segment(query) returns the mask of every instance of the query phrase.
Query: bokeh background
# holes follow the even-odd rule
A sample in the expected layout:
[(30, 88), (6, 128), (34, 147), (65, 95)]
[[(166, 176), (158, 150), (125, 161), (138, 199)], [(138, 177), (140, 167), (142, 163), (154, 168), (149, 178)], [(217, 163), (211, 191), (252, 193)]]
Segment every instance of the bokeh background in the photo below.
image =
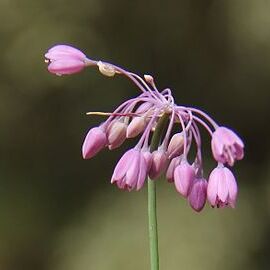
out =
[[(237, 209), (212, 209), (207, 205), (202, 213), (196, 214), (177, 193), (173, 186), (160, 179), (158, 183), (158, 205), (161, 264), (161, 269), (201, 269), (269, 269), (270, 241), (270, 154), (269, 150), (270, 52), (270, 0), (180, 0), (176, 1), (146, 0), (125, 1), (121, 0), (0, 0), (0, 48), (1, 52), (0, 83), (0, 270), (24, 270), (149, 269), (147, 223), (146, 189), (139, 192), (122, 192), (110, 185), (110, 178), (115, 164), (127, 148), (135, 144), (133, 140), (114, 152), (104, 151), (90, 161), (84, 161), (81, 157), (81, 144), (88, 129), (103, 120), (99, 117), (85, 116), (86, 111), (110, 111), (124, 100), (136, 95), (138, 91), (131, 83), (120, 77), (112, 79), (103, 76), (95, 70), (90, 69), (74, 76), (58, 77), (47, 73), (43, 55), (50, 46), (61, 43), (70, 44), (82, 49), (90, 58), (110, 61), (142, 74), (146, 73), (154, 76), (160, 89), (170, 86), (178, 103), (193, 105), (207, 111), (220, 123), (238, 130), (246, 144), (246, 158), (235, 165), (234, 171), (238, 179), (240, 191)], [(205, 158), (210, 160), (212, 154), (204, 147)], [(215, 166), (213, 162), (206, 163), (209, 169)], [(207, 138), (204, 145), (210, 146)]]

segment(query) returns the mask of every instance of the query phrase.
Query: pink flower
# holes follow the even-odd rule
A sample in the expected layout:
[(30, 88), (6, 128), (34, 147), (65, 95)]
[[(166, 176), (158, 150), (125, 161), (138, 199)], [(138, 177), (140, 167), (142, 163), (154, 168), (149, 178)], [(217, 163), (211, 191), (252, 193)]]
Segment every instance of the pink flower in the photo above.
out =
[(203, 208), (205, 204), (207, 195), (207, 182), (205, 179), (201, 178), (202, 179), (195, 179), (188, 196), (188, 200), (190, 205), (195, 211), (200, 212)]
[(166, 177), (169, 183), (170, 182), (174, 182), (174, 174), (175, 168), (179, 165), (181, 161), (181, 157), (177, 156), (179, 157), (176, 157), (171, 160), (166, 173)]
[(116, 120), (112, 122), (111, 123), (108, 128), (107, 133), (109, 148), (111, 150), (112, 150), (118, 147), (125, 141), (126, 137), (127, 124), (122, 121)]
[(224, 207), (228, 205), (234, 208), (235, 206), (237, 195), (237, 184), (234, 176), (230, 170), (227, 167), (221, 166), (216, 167), (211, 173), (209, 177), (207, 192), (207, 197), (209, 202), (213, 207), (217, 206), (218, 208), (220, 207)]
[(124, 189), (131, 190), (135, 188), (137, 190), (141, 189), (145, 181), (147, 174), (149, 166), (150, 159), (149, 159), (139, 150), (135, 149), (131, 149), (126, 152), (121, 158), (115, 167), (114, 172), (111, 179), (111, 183), (116, 183), (120, 189)]
[(218, 127), (213, 134), (211, 143), (213, 156), (214, 156), (215, 160), (224, 164), (227, 163), (232, 167), (235, 161), (236, 160), (241, 160), (244, 156), (244, 145), (241, 139), (231, 130), (225, 127)]
[(50, 51), (45, 54), (46, 60), (47, 58), (49, 63), (48, 67), (48, 71), (54, 74), (61, 75), (67, 74), (71, 74), (79, 72), (85, 67), (86, 56), (79, 50), (73, 47), (65, 45), (57, 45), (48, 50)]
[(167, 153), (168, 151), (168, 156), (170, 159), (181, 154), (183, 151), (184, 140), (183, 135), (182, 133), (177, 133), (173, 135), (168, 146)]
[(89, 159), (96, 155), (97, 153), (105, 147), (107, 143), (107, 139), (106, 135), (104, 131), (101, 127), (95, 127), (91, 129), (90, 129), (88, 133), (87, 134), (82, 147), (82, 154), (84, 159)]
[(195, 173), (194, 169), (187, 161), (183, 159), (180, 164), (181, 165), (178, 165), (174, 171), (174, 180), (175, 186), (178, 192), (185, 197), (186, 197), (189, 195), (191, 187), (193, 183), (195, 177)]
[(165, 151), (161, 149), (157, 150), (152, 153), (152, 163), (151, 168), (149, 172), (149, 176), (151, 179), (155, 179), (158, 178), (165, 169), (168, 163), (168, 160), (167, 155)]

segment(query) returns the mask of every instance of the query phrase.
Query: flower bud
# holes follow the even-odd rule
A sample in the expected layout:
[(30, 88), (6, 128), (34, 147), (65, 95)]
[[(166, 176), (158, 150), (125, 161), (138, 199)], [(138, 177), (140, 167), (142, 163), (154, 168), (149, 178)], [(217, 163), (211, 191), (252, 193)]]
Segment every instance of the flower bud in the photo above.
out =
[(131, 138), (135, 137), (141, 133), (144, 129), (146, 124), (145, 118), (143, 117), (134, 117), (130, 123), (129, 124), (127, 128), (127, 138)]
[(161, 149), (157, 150), (152, 153), (152, 164), (149, 172), (149, 176), (151, 179), (155, 179), (159, 177), (166, 167), (168, 163), (168, 160), (167, 155), (165, 151)]
[(49, 63), (48, 67), (48, 71), (55, 74), (59, 75), (72, 74), (79, 72), (85, 67), (86, 56), (79, 50), (70, 46), (64, 45), (57, 45), (53, 47), (45, 54), (46, 60), (47, 58)]
[(180, 164), (180, 165), (177, 166), (174, 172), (174, 180), (175, 186), (178, 192), (185, 197), (187, 197), (188, 196), (195, 177), (195, 173), (194, 169), (186, 160), (182, 160)]
[(205, 179), (201, 178), (202, 179), (195, 179), (188, 196), (188, 200), (190, 205), (195, 211), (200, 212), (203, 208), (205, 204), (206, 200), (207, 192), (207, 182)]
[(166, 173), (166, 177), (169, 183), (170, 182), (174, 182), (174, 174), (175, 168), (179, 165), (181, 161), (181, 157), (176, 157), (172, 159), (170, 163)]
[(95, 128), (90, 129), (88, 133), (87, 134), (82, 147), (82, 154), (84, 159), (89, 159), (96, 155), (96, 154), (106, 146), (107, 142), (107, 138), (105, 133), (103, 129), (99, 127), (95, 127)]
[(181, 133), (177, 133), (173, 135), (168, 146), (168, 151), (167, 149), (168, 156), (170, 159), (178, 155), (182, 154), (183, 150), (184, 140), (183, 134)]
[(110, 150), (114, 149), (118, 147), (124, 142), (126, 138), (126, 134), (127, 126), (124, 122), (116, 120), (111, 123), (108, 128), (107, 133), (109, 148)]

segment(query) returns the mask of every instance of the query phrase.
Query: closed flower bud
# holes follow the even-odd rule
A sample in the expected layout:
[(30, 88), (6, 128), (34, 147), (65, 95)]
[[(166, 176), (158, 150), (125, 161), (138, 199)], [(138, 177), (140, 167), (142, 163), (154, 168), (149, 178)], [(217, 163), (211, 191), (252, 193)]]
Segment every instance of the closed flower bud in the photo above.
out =
[(203, 179), (195, 179), (188, 196), (188, 200), (190, 205), (195, 211), (200, 212), (203, 208), (205, 204), (207, 195), (207, 182), (206, 180), (202, 178)]
[(109, 126), (107, 132), (108, 142), (109, 146), (108, 146), (110, 150), (114, 149), (118, 147), (124, 142), (126, 138), (126, 134), (127, 126), (124, 122), (116, 120), (117, 121), (113, 121)]
[(157, 150), (152, 153), (152, 164), (149, 172), (149, 176), (151, 179), (155, 179), (158, 178), (165, 169), (168, 163), (168, 160), (166, 152), (164, 150), (160, 149), (161, 150)]
[(85, 67), (86, 56), (79, 50), (70, 46), (64, 45), (58, 45), (53, 47), (45, 54), (46, 60), (47, 58), (49, 63), (48, 67), (48, 71), (55, 74), (60, 75), (71, 74), (79, 72)]
[(144, 117), (134, 117), (130, 123), (129, 124), (127, 128), (127, 135), (126, 133), (127, 138), (131, 138), (135, 137), (141, 133), (144, 129), (146, 124), (146, 121)]
[(180, 164), (180, 165), (177, 166), (174, 172), (174, 180), (175, 186), (178, 192), (185, 197), (187, 197), (188, 196), (195, 177), (195, 173), (194, 169), (186, 160), (182, 160)]
[(170, 159), (181, 154), (182, 154), (183, 150), (184, 140), (183, 134), (181, 133), (177, 133), (173, 135), (168, 146), (168, 150), (167, 151), (169, 159)]
[(96, 155), (97, 153), (105, 147), (107, 143), (107, 139), (106, 135), (104, 131), (101, 127), (97, 127), (90, 129), (88, 133), (87, 134), (82, 147), (82, 154), (84, 159), (89, 159)]
[(169, 183), (170, 182), (174, 182), (174, 174), (175, 168), (179, 165), (181, 161), (181, 157), (176, 157), (172, 159), (170, 163), (166, 173), (166, 177)]
[(140, 104), (136, 111), (137, 114), (143, 114), (149, 111), (153, 105), (152, 103), (148, 102), (142, 102), (144, 103)]

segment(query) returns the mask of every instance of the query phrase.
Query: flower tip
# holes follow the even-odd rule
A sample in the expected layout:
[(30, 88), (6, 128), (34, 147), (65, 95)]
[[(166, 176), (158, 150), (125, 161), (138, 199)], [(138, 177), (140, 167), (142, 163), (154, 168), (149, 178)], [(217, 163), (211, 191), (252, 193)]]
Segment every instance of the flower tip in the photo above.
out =
[(48, 67), (48, 71), (53, 74), (55, 74), (59, 76), (72, 74), (80, 72), (85, 66), (85, 62), (86, 58), (85, 54), (83, 53), (79, 50), (73, 47), (66, 45), (57, 45), (49, 49), (45, 56), (46, 60), (44, 61), (49, 64)]

